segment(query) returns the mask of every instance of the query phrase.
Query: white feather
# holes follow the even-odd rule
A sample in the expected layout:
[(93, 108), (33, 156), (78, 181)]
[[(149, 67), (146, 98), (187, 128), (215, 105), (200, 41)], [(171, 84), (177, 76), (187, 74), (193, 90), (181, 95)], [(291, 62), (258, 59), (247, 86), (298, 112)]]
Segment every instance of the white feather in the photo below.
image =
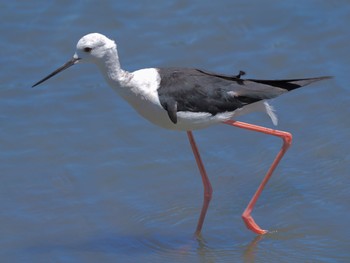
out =
[(278, 118), (275, 112), (275, 109), (269, 104), (267, 103), (269, 102), (264, 101), (265, 109), (266, 109), (266, 113), (268, 114), (272, 121), (272, 122), (276, 127), (278, 124)]

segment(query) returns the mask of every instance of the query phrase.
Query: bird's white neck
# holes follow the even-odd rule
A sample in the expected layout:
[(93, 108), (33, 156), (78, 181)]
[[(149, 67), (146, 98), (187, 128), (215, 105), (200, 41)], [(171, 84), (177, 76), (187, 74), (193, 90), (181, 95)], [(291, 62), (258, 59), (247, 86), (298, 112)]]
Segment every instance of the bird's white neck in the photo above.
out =
[(118, 87), (123, 87), (130, 77), (130, 73), (121, 69), (118, 54), (116, 47), (112, 47), (107, 51), (105, 55), (97, 64), (97, 65), (105, 79), (109, 83), (111, 87), (116, 87), (116, 83)]

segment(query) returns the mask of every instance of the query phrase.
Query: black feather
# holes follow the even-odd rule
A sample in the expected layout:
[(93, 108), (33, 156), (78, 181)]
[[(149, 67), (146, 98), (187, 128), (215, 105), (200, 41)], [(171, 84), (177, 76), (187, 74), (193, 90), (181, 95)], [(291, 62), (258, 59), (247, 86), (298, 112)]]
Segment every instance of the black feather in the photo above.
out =
[(208, 112), (213, 115), (224, 112), (230, 112), (243, 107), (248, 104), (254, 103), (261, 100), (274, 98), (282, 94), (309, 84), (313, 82), (329, 78), (325, 77), (302, 79), (270, 80), (242, 79), (243, 72), (235, 76), (213, 73), (197, 69), (175, 68), (162, 68), (158, 69), (161, 79), (160, 86), (158, 90), (159, 99), (162, 106), (168, 113), (170, 119), (175, 123), (177, 122), (176, 112), (182, 111), (197, 112)]

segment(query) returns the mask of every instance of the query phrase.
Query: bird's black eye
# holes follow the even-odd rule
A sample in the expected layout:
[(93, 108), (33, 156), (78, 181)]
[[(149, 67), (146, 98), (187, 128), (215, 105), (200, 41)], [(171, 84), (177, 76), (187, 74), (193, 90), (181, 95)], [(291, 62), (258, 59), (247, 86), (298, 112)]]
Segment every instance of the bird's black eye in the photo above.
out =
[(86, 47), (83, 49), (85, 53), (86, 51), (87, 53), (91, 52), (92, 48), (88, 47)]

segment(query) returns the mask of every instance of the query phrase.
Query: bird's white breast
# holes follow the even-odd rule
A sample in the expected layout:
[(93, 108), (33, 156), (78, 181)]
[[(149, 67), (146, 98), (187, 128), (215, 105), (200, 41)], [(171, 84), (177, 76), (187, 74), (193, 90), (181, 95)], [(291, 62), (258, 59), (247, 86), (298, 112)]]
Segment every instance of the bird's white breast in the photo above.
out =
[(159, 99), (157, 90), (158, 90), (160, 83), (160, 77), (157, 69), (153, 68), (146, 68), (148, 69), (143, 69), (130, 73), (130, 77), (127, 82), (122, 84), (123, 87), (117, 89), (117, 91), (139, 114), (151, 122), (159, 126), (169, 129), (174, 129), (174, 125), (170, 120), (167, 113), (161, 105)]

